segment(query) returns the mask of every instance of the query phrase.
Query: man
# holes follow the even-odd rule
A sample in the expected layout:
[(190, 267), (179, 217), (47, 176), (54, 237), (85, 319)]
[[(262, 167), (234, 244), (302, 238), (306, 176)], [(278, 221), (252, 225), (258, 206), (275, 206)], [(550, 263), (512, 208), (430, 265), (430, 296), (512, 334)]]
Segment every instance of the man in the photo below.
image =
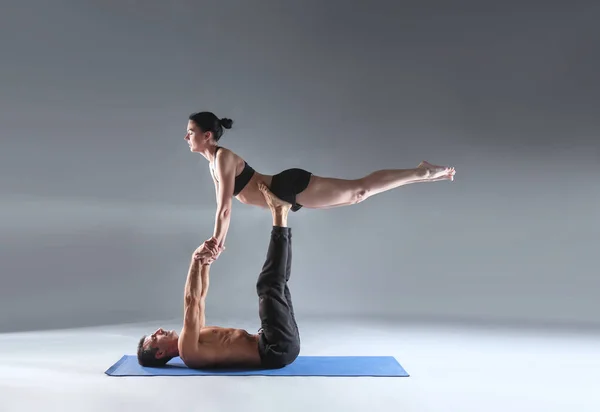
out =
[(215, 239), (209, 239), (194, 252), (191, 262), (185, 287), (183, 327), (179, 335), (174, 330), (166, 331), (159, 329), (150, 335), (142, 337), (139, 342), (137, 354), (139, 363), (143, 366), (162, 366), (174, 357), (179, 356), (186, 365), (191, 368), (237, 367), (280, 368), (292, 363), (298, 356), (300, 349), (299, 333), (295, 319), (290, 293), (287, 285), (291, 271), (291, 228), (287, 227), (287, 218), (291, 205), (274, 196), (264, 184), (260, 184), (260, 189), (272, 213), (273, 225), (265, 263), (259, 276), (256, 287), (259, 299), (259, 315), (261, 322), (261, 328), (256, 336), (242, 329), (224, 328), (205, 325), (205, 301), (209, 284), (209, 272), (214, 256), (220, 252)]

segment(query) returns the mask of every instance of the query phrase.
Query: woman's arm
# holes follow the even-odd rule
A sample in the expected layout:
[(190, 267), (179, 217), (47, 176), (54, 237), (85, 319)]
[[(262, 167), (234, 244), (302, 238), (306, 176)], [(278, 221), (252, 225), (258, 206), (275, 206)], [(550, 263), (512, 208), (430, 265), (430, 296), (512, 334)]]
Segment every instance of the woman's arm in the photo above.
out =
[(219, 181), (217, 192), (217, 206), (215, 220), (215, 224), (213, 236), (217, 241), (218, 247), (223, 247), (229, 227), (231, 213), (232, 201), (235, 183), (235, 157), (231, 152), (223, 150), (215, 161), (215, 169), (214, 167), (215, 178)]
[(209, 167), (211, 177), (214, 183), (216, 199), (217, 203), (219, 199), (219, 186), (214, 174), (213, 170)]

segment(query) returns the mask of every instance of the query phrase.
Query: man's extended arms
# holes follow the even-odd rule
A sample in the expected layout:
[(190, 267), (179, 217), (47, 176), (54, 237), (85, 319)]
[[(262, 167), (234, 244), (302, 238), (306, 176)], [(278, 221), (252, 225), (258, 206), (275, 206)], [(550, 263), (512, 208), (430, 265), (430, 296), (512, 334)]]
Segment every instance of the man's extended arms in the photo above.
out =
[(209, 286), (210, 257), (217, 250), (216, 239), (209, 239), (200, 246), (194, 253), (191, 260), (184, 292), (184, 315), (183, 328), (181, 338), (184, 345), (193, 345), (197, 344), (199, 332), (205, 325), (205, 301)]

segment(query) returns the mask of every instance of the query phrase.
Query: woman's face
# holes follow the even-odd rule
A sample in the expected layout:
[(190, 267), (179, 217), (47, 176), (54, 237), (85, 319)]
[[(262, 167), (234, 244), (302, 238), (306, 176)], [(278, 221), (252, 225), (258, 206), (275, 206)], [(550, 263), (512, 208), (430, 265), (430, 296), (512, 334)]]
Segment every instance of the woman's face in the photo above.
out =
[(189, 119), (187, 127), (187, 131), (184, 139), (187, 141), (191, 152), (197, 152), (201, 151), (206, 148), (210, 141), (211, 137), (211, 132), (202, 132), (195, 122)]

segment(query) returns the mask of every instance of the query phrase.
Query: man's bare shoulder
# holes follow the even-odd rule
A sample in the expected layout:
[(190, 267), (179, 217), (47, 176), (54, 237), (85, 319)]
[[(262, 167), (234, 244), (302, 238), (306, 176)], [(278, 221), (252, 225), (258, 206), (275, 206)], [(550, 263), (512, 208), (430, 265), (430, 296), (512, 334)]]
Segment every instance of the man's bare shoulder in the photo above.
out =
[(178, 346), (179, 356), (185, 364), (189, 366), (189, 362), (195, 362), (195, 359), (198, 358), (199, 351), (198, 336), (196, 333), (192, 333), (184, 327), (181, 332), (179, 338), (178, 342)]
[(179, 352), (179, 356), (186, 365), (193, 368), (207, 367), (214, 363), (215, 355), (219, 353), (219, 344), (228, 334), (227, 329), (215, 326), (205, 326), (197, 333), (193, 333), (184, 327), (180, 335), (178, 344)]

